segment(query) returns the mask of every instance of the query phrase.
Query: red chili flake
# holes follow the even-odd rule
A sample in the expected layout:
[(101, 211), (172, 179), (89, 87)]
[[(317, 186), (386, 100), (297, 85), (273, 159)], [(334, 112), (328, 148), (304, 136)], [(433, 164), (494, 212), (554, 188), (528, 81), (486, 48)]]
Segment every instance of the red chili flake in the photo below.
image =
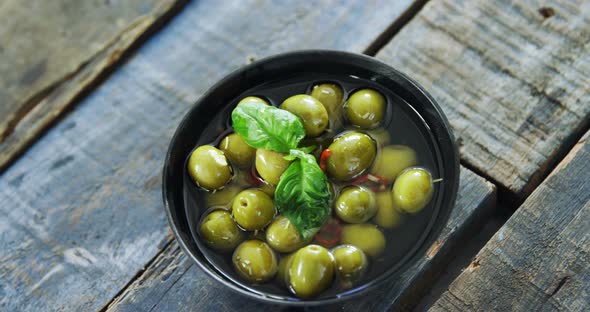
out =
[(324, 149), (326, 150), (323, 150), (320, 156), (320, 166), (321, 170), (325, 172), (326, 170), (326, 162), (328, 157), (331, 156), (332, 152), (328, 149)]
[(369, 188), (374, 191), (381, 191), (385, 190), (387, 185), (390, 184), (388, 180), (378, 175), (370, 174), (365, 174), (358, 177), (351, 182), (354, 184), (359, 184), (368, 183), (365, 186)]
[(367, 181), (368, 179), (368, 174), (364, 174), (366, 175), (362, 175), (358, 177), (351, 182), (354, 184), (361, 184)]
[(372, 174), (368, 174), (368, 179), (378, 184), (383, 187), (387, 186), (390, 182), (385, 178), (381, 176)]
[(315, 239), (322, 245), (326, 247), (330, 247), (335, 245), (340, 242), (341, 237), (342, 227), (336, 219), (331, 219), (325, 224), (315, 236)]

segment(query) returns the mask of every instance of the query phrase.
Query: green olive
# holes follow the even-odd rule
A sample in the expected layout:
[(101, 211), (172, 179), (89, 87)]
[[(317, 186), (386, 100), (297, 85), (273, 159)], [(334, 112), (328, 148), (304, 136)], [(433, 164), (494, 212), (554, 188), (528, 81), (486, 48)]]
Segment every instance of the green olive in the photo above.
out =
[(408, 213), (416, 213), (423, 209), (430, 201), (433, 194), (433, 183), (431, 173), (424, 169), (413, 167), (405, 170), (398, 176), (392, 188), (394, 204), (401, 210)]
[(296, 296), (303, 298), (309, 298), (317, 295), (330, 286), (332, 282), (334, 274), (334, 262), (333, 257), (328, 250), (321, 246), (312, 244), (302, 248), (295, 253), (289, 269), (289, 280), (290, 288)]
[(289, 283), (289, 279), (288, 274), (293, 258), (294, 253), (283, 256), (280, 260), (278, 266), (277, 278), (281, 284), (288, 287)]
[(233, 209), (232, 208), (232, 204), (234, 197), (243, 189), (239, 187), (231, 184), (230, 185), (221, 190), (209, 193), (206, 194), (206, 200), (208, 207), (217, 206), (225, 207), (229, 210)]
[(346, 115), (351, 124), (352, 124), (363, 129), (369, 129), (377, 127), (383, 120), (385, 115), (385, 105), (386, 103), (384, 97), (377, 91), (369, 89), (362, 89), (352, 94), (345, 105)]
[(384, 228), (391, 228), (395, 227), (400, 224), (401, 220), (401, 216), (398, 210), (395, 208), (391, 192), (387, 191), (376, 193), (376, 200), (378, 208), (377, 212), (374, 218), (375, 223), (380, 226)]
[(277, 259), (273, 250), (265, 243), (259, 240), (250, 240), (244, 242), (237, 247), (233, 254), (232, 261), (235, 269), (239, 275), (250, 282), (257, 283), (262, 283), (267, 281), (274, 277), (278, 268)]
[(233, 250), (242, 240), (244, 236), (236, 224), (232, 219), (230, 213), (224, 210), (215, 210), (208, 214), (201, 223), (199, 229), (199, 233), (206, 244), (215, 249), (221, 251), (226, 251)]
[(391, 140), (391, 136), (388, 130), (387, 130), (383, 128), (375, 128), (377, 129), (367, 130), (366, 132), (377, 144), (379, 146), (384, 146), (390, 144)]
[(332, 144), (328, 147), (332, 154), (327, 159), (326, 163), (329, 176), (338, 180), (349, 180), (360, 174), (371, 166), (376, 154), (376, 146), (374, 141), (367, 135), (363, 133), (353, 131), (344, 134), (336, 138)]
[(328, 114), (323, 104), (315, 98), (311, 96), (303, 94), (295, 95), (288, 98), (281, 104), (280, 108), (288, 111), (296, 115), (302, 120), (305, 130), (306, 135), (309, 137), (314, 137), (320, 135), (328, 127)]
[(416, 152), (410, 147), (402, 145), (391, 145), (382, 148), (376, 157), (372, 168), (371, 173), (378, 175), (392, 182), (398, 175), (402, 171), (407, 168), (417, 164), (417, 159)]
[(264, 228), (273, 218), (276, 212), (272, 199), (265, 193), (259, 190), (249, 189), (239, 193), (234, 199), (232, 207), (232, 211), (235, 221), (243, 228), (247, 230), (259, 230)]
[(188, 163), (188, 172), (191, 177), (199, 186), (209, 190), (215, 190), (224, 186), (232, 177), (232, 170), (223, 152), (216, 148), (210, 145), (203, 145), (194, 150), (191, 154)]
[(340, 194), (335, 204), (335, 211), (339, 218), (348, 223), (364, 223), (373, 217), (377, 211), (377, 207), (375, 198), (375, 194), (371, 191), (365, 188), (357, 186), (353, 186), (349, 187), (346, 187)]
[(341, 243), (355, 246), (361, 249), (369, 256), (376, 257), (380, 255), (384, 250), (386, 242), (384, 235), (375, 225), (369, 224), (354, 224), (344, 226), (342, 230)]
[(283, 172), (289, 167), (290, 161), (285, 160), (283, 157), (287, 155), (278, 152), (262, 149), (257, 149), (256, 154), (256, 159), (255, 163), (258, 174), (267, 182), (273, 185), (277, 185)]
[(316, 99), (321, 102), (326, 109), (330, 117), (333, 115), (339, 115), (342, 106), (343, 94), (342, 89), (338, 85), (330, 83), (325, 83), (318, 85), (314, 86), (310, 95)]
[(221, 142), (219, 147), (230, 161), (231, 162), (240, 168), (246, 168), (250, 166), (253, 162), (256, 150), (248, 145), (242, 137), (236, 133), (234, 133), (226, 136)]
[(261, 190), (272, 198), (274, 198), (274, 194), (276, 189), (276, 185), (274, 185), (267, 183), (261, 183), (261, 185), (259, 187)]
[[(253, 177), (251, 170), (240, 170), (236, 172), (237, 179), (235, 179), (235, 184), (242, 186), (248, 186), (257, 185), (257, 188), (264, 192), (272, 198), (274, 197), (274, 193), (276, 188), (276, 186), (269, 183), (265, 181), (255, 177)], [(229, 185), (233, 185), (233, 182)], [(242, 187), (243, 190), (246, 187)]]
[(293, 224), (284, 216), (278, 216), (271, 224), (266, 231), (266, 241), (276, 251), (284, 253), (291, 252), (298, 249), (307, 243), (307, 241), (303, 240), (301, 236)]
[(348, 280), (357, 280), (365, 273), (368, 267), (368, 260), (364, 252), (360, 249), (351, 245), (340, 245), (332, 250), (335, 262), (336, 271), (341, 278)]
[(239, 101), (237, 105), (239, 105), (248, 102), (253, 102), (260, 103), (268, 105), (270, 105), (267, 101), (259, 97), (253, 96), (248, 96)]

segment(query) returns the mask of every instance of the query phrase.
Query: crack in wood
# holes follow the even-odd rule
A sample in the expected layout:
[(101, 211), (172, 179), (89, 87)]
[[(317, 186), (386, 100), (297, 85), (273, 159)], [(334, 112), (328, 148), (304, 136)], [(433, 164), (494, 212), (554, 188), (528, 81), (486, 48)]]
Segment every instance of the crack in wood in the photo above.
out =
[(379, 50), (380, 50), (407, 24), (413, 19), (429, 0), (416, 0), (410, 7), (395, 20), (371, 43), (367, 47), (363, 52), (363, 53), (371, 56), (375, 56)]
[(49, 86), (32, 96), (21, 104), (15, 114), (0, 129), (0, 174), (13, 162), (52, 125), (81, 98), (102, 82), (112, 71), (116, 65), (120, 63), (146, 39), (160, 28), (186, 4), (186, 0), (170, 0), (162, 3), (149, 15), (143, 15), (134, 20), (103, 46), (99, 50), (77, 66), (75, 70), (55, 81)]
[(558, 293), (561, 289), (571, 278), (570, 276), (563, 276), (559, 281), (557, 285), (554, 289), (549, 296), (549, 298), (553, 297), (554, 295)]
[(166, 242), (164, 247), (156, 254), (156, 256), (151, 259), (132, 277), (124, 287), (123, 287), (107, 302), (97, 311), (104, 312), (108, 310), (111, 305), (115, 304), (119, 299), (124, 297), (124, 295), (128, 288), (136, 282), (139, 278), (143, 276), (146, 271), (147, 270), (152, 267), (152, 264), (156, 264), (159, 259), (160, 255), (171, 246), (173, 240), (169, 240), (171, 241)]

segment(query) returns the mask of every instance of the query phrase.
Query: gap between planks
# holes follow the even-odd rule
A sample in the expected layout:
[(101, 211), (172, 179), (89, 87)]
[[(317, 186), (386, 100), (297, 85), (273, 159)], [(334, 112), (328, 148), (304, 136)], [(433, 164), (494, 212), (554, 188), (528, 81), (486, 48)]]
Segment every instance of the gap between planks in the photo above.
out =
[(386, 44), (390, 42), (395, 35), (418, 14), (424, 6), (429, 0), (417, 0), (405, 11), (395, 20), (372, 42), (368, 46), (362, 53), (371, 56), (375, 56)]
[(168, 231), (168, 240), (163, 244), (161, 249), (157, 252), (155, 256), (148, 261), (127, 283), (121, 288), (117, 294), (116, 294), (97, 311), (102, 312), (108, 311), (112, 304), (116, 303), (130, 286), (145, 273), (148, 268), (151, 267), (162, 253), (169, 248), (175, 239), (172, 233)]
[[(506, 221), (550, 175), (554, 171), (570, 152), (579, 142), (588, 131), (590, 131), (590, 116), (587, 116), (585, 121), (584, 121), (580, 131), (572, 134), (572, 140), (564, 141), (564, 146), (556, 151), (555, 154), (547, 164), (546, 169), (537, 179), (536, 183), (532, 184), (530, 192), (526, 197), (521, 198), (502, 184), (488, 174), (474, 166), (468, 162), (463, 160), (460, 161), (461, 165), (472, 171), (492, 183), (497, 187), (497, 194), (498, 201), (505, 209), (504, 213), (506, 213)], [(531, 180), (536, 178), (532, 177)]]

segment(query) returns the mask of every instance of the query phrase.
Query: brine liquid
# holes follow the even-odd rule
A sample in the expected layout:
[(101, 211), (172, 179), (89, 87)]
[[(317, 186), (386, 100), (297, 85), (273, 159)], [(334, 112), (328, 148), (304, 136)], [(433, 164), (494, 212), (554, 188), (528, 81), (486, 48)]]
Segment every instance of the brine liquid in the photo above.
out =
[[(240, 100), (247, 96), (259, 96), (277, 107), (288, 97), (298, 94), (309, 94), (312, 87), (321, 83), (334, 83), (340, 86), (344, 92), (343, 103), (356, 90), (370, 88), (380, 92), (387, 100), (386, 117), (381, 127), (390, 134), (390, 142), (386, 145), (403, 145), (411, 147), (416, 152), (419, 166), (425, 168), (431, 172), (433, 179), (439, 178), (441, 173), (439, 153), (429, 128), (413, 108), (391, 90), (386, 89), (373, 81), (351, 76), (347, 77), (316, 73), (308, 73), (285, 78), (260, 85), (244, 92), (225, 107), (209, 124), (194, 147), (206, 144), (217, 146), (221, 139), (231, 132), (231, 112)], [(321, 293), (317, 298), (333, 297), (346, 291), (353, 291), (388, 272), (398, 269), (413, 254), (429, 231), (436, 216), (438, 204), (442, 196), (444, 182), (434, 184), (434, 192), (432, 200), (422, 211), (414, 215), (402, 214), (401, 223), (392, 229), (382, 229), (386, 239), (385, 251), (377, 258), (369, 257), (369, 268), (363, 278), (353, 284), (344, 286), (336, 279), (331, 288)], [(231, 252), (223, 254), (211, 249), (201, 242), (197, 231), (200, 218), (211, 210), (205, 202), (206, 191), (198, 188), (191, 180), (185, 169), (184, 186), (184, 193), (187, 215), (193, 237), (206, 258), (228, 279), (247, 284), (234, 270), (231, 261)], [(294, 297), (285, 286), (276, 281), (271, 281), (264, 284), (252, 284), (247, 288), (251, 291), (269, 293), (279, 298)], [(320, 145), (322, 149), (327, 148), (334, 136), (344, 131), (351, 130), (366, 132), (346, 124), (337, 130), (314, 139), (305, 139), (305, 145)], [(246, 237), (264, 239), (264, 234), (249, 232)], [(335, 183), (336, 193), (345, 186), (352, 185), (345, 183)], [(241, 188), (247, 188), (243, 179), (239, 179), (231, 183), (242, 183)]]

